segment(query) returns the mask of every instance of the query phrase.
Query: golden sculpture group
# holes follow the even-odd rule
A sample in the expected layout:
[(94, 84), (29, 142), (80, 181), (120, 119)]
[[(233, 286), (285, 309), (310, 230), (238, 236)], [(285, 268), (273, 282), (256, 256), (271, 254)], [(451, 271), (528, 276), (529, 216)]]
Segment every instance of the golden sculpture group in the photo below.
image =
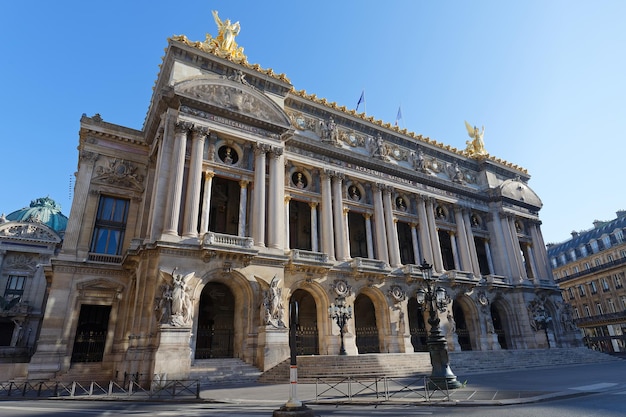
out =
[(189, 41), (185, 35), (173, 36), (173, 39), (195, 47), (202, 50), (237, 63), (247, 63), (247, 59), (243, 52), (243, 47), (239, 47), (235, 41), (235, 37), (240, 33), (240, 26), (239, 22), (231, 23), (230, 18), (223, 21), (219, 18), (217, 10), (212, 12), (215, 21), (218, 27), (218, 35), (214, 38), (207, 33), (203, 42), (198, 41), (194, 42)]

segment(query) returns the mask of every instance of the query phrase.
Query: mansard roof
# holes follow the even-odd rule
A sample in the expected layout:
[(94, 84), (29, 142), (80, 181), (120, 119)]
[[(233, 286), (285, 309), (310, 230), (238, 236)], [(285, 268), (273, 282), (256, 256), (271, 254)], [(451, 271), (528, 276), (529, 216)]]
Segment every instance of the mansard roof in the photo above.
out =
[(601, 239), (604, 235), (608, 235), (612, 233), (616, 230), (624, 230), (626, 227), (626, 212), (618, 212), (618, 217), (612, 220), (604, 222), (596, 221), (594, 229), (578, 232), (572, 232), (572, 238), (564, 242), (557, 244), (548, 244), (548, 256), (551, 257), (557, 256), (562, 253), (566, 253), (573, 249), (575, 249), (585, 245), (595, 240)]

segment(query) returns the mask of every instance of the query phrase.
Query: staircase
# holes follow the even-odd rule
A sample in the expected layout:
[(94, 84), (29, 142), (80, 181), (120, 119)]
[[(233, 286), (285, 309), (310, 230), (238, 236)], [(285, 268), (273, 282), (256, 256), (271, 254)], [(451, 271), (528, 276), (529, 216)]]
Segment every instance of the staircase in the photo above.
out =
[[(317, 378), (331, 379), (344, 376), (375, 376), (398, 377), (420, 374), (426, 375), (430, 373), (431, 369), (429, 353), (418, 352), (420, 353), (392, 354), (369, 354), (340, 356), (301, 356), (297, 357), (298, 382), (307, 383), (314, 383)], [(267, 371), (259, 378), (258, 383), (283, 383), (289, 381), (290, 360), (287, 360)]]
[(578, 348), (562, 348), (515, 350), (485, 351), (465, 351), (449, 353), (451, 367), (456, 375), (462, 375), (519, 370), (540, 367), (556, 367), (580, 364), (603, 363), (619, 361), (623, 359), (604, 353), (599, 352), (583, 347)]
[[(455, 375), (462, 376), (471, 374), (520, 370), (532, 367), (556, 367), (580, 364), (603, 363), (624, 360), (617, 357), (584, 348), (561, 348), (554, 349), (505, 350), (495, 351), (465, 351), (449, 353), (451, 367)], [(431, 368), (429, 352), (400, 354), (371, 354), (344, 356), (298, 356), (298, 383), (312, 383), (318, 378), (331, 379), (344, 376), (373, 376), (400, 377), (431, 374)], [(289, 383), (289, 360), (286, 360), (262, 374), (257, 380), (261, 383)]]
[(229, 384), (230, 385), (240, 385), (250, 383), (255, 383), (262, 373), (255, 367), (235, 358), (219, 358), (221, 359), (196, 360), (191, 368), (189, 379), (195, 379), (199, 380), (202, 386), (221, 385)]

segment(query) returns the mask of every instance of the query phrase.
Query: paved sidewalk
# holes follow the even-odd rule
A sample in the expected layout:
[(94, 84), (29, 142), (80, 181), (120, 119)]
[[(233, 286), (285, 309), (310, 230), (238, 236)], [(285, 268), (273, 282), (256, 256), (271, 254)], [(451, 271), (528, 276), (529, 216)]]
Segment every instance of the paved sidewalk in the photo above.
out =
[[(403, 385), (412, 382), (406, 379), (400, 380), (378, 381), (378, 387), (374, 386), (374, 381), (354, 381), (348, 386), (347, 382), (335, 387), (330, 384), (297, 384), (297, 399), (307, 404), (324, 403), (362, 403), (380, 404), (419, 403), (425, 405), (458, 405), (462, 406), (520, 404), (584, 395), (608, 390), (626, 393), (626, 360), (612, 363), (576, 365), (554, 368), (533, 368), (523, 371), (500, 372), (457, 376), (458, 380), (466, 383), (465, 387), (447, 392), (442, 391), (428, 392), (424, 390), (421, 380), (411, 384), (411, 389), (403, 389)], [(252, 404), (282, 406), (287, 402), (291, 389), (290, 384), (261, 384), (207, 387), (203, 388), (200, 395), (203, 400), (241, 404)]]

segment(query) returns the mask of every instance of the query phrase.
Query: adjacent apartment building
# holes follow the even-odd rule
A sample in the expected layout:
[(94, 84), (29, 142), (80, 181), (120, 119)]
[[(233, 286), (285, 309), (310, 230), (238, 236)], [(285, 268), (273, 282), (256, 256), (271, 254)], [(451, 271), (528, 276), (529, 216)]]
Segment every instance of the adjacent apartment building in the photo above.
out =
[(340, 349), (341, 331), (328, 314), (332, 306), (345, 305), (353, 310), (345, 332), (345, 349), (350, 356), (367, 353), (407, 353), (424, 350), (428, 326), (414, 295), (425, 285), (418, 265), (425, 260), (450, 297), (449, 309), (441, 317), (450, 350), (523, 349), (578, 346), (581, 342), (552, 276), (540, 225), (541, 200), (529, 186), (530, 174), (523, 168), (487, 154), (481, 130), (459, 122), (459, 135), (469, 135), (465, 149), (457, 149), (296, 89), (285, 75), (248, 63), (228, 21), (222, 21), (214, 14), (219, 34), (196, 42), (179, 35), (169, 40), (141, 131), (110, 123), (98, 115), (80, 118), (78, 167), (73, 202), (60, 253), (45, 268), (50, 287), (43, 323), (26, 377), (45, 379), (79, 374), (110, 379), (131, 374), (146, 378), (186, 379), (195, 363), (224, 357), (237, 358), (266, 371), (289, 357), (289, 305), (298, 304), (297, 347), (299, 355), (337, 355)]
[(626, 352), (626, 291), (624, 287), (626, 267), (626, 243), (624, 234), (626, 229), (626, 211), (618, 211), (615, 219), (608, 221), (595, 221), (592, 229), (579, 232), (572, 232), (572, 238), (562, 243), (548, 245), (548, 254), (553, 270), (554, 277), (562, 292), (563, 299), (572, 306), (572, 313), (575, 323), (583, 332), (585, 344), (591, 348), (606, 352)]

